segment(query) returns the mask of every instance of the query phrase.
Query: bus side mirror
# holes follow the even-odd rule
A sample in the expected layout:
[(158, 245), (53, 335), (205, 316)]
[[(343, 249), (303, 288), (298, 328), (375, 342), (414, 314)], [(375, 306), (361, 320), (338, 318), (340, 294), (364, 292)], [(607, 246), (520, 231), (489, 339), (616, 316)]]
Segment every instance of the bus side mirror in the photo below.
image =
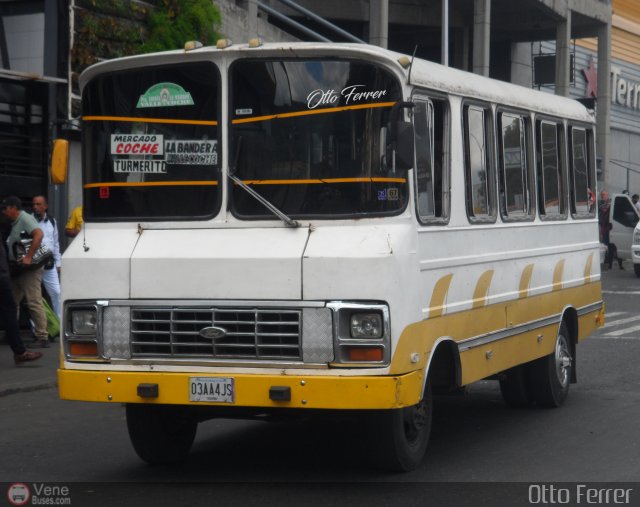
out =
[(414, 167), (414, 130), (411, 122), (399, 121), (394, 125), (395, 143), (395, 168), (398, 170), (408, 170)]
[(60, 184), (65, 183), (67, 179), (68, 169), (69, 145), (68, 140), (58, 139), (54, 141), (51, 166), (51, 179), (53, 184)]

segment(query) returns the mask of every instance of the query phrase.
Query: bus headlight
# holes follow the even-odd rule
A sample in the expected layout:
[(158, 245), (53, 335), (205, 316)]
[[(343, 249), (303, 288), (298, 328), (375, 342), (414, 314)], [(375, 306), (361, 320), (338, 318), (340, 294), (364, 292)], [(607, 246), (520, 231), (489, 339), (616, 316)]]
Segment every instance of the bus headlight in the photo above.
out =
[(351, 338), (381, 338), (383, 334), (383, 330), (382, 315), (378, 313), (355, 313), (351, 315), (350, 322)]
[(635, 230), (634, 228), (633, 239), (633, 244), (636, 245), (640, 245), (640, 229), (636, 228)]
[(391, 352), (390, 341), (390, 315), (388, 305), (381, 303), (335, 301), (326, 304), (334, 313), (334, 354), (335, 362), (331, 365), (338, 366), (381, 367), (389, 365)]
[(72, 310), (71, 317), (71, 332), (75, 335), (95, 335), (97, 331), (97, 315), (95, 310), (82, 310)]

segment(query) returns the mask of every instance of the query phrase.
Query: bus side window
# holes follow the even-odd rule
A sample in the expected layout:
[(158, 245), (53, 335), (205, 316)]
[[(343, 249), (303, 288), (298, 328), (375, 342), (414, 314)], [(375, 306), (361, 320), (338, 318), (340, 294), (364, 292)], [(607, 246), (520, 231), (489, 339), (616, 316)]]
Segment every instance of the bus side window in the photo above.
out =
[(526, 120), (522, 115), (504, 112), (498, 114), (499, 124), (499, 175), (501, 210), (502, 216), (505, 220), (532, 218), (531, 208), (530, 187), (531, 178), (530, 173), (528, 141), (529, 137)]
[(566, 207), (563, 176), (562, 136), (561, 138), (562, 126), (555, 122), (540, 120), (537, 123), (537, 162), (539, 193), (539, 211), (541, 218), (561, 219), (566, 217)]
[(418, 219), (423, 223), (443, 223), (448, 217), (448, 197), (446, 189), (448, 185), (448, 180), (445, 148), (447, 141), (447, 110), (445, 101), (419, 97), (414, 100), (413, 117), (415, 137), (416, 167), (415, 176)]
[(569, 153), (570, 157), (571, 205), (571, 212), (574, 217), (591, 217), (595, 216), (595, 195), (594, 191), (595, 185), (594, 165), (593, 156), (593, 131), (571, 126), (570, 131), (570, 142), (571, 144)]
[(476, 222), (480, 221), (485, 222), (495, 220), (495, 211), (493, 191), (493, 179), (491, 146), (492, 146), (491, 110), (478, 106), (465, 106), (464, 112), (465, 160), (466, 192), (467, 213), (471, 221)]

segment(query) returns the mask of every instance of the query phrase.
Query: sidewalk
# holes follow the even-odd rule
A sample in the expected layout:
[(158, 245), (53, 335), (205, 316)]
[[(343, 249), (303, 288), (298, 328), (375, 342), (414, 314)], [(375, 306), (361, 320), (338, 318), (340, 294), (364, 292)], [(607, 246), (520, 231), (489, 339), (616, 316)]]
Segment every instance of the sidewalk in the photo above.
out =
[[(43, 353), (43, 357), (36, 361), (25, 363), (19, 366), (15, 366), (12, 350), (4, 339), (4, 332), (0, 330), (0, 397), (22, 392), (42, 389), (53, 388), (57, 386), (57, 371), (59, 364), (60, 345), (58, 340), (47, 349), (35, 349)], [(30, 333), (23, 333), (23, 339), (26, 345), (31, 340)]]

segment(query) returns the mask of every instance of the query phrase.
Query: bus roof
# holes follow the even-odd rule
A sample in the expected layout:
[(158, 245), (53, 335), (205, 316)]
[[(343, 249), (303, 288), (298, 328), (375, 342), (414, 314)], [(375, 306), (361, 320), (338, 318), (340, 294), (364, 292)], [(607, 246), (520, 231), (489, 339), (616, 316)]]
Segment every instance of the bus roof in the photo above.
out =
[[(421, 59), (415, 58), (410, 73), (411, 85), (423, 87), (435, 91), (538, 112), (555, 116), (588, 122), (594, 122), (594, 116), (578, 101), (503, 81), (493, 79)], [(282, 42), (278, 43), (266, 43), (256, 48), (252, 48), (247, 44), (233, 45), (223, 50), (212, 46), (200, 48), (192, 51), (178, 50), (126, 57), (99, 63), (90, 67), (83, 72), (80, 79), (81, 88), (93, 77), (104, 72), (121, 70), (148, 65), (155, 65), (200, 59), (207, 54), (217, 54), (224, 53), (226, 58), (245, 58), (249, 55), (268, 57), (314, 57), (333, 56), (365, 59), (374, 62), (393, 66), (407, 79), (410, 70), (401, 66), (398, 60), (405, 55), (376, 46), (356, 43)]]

